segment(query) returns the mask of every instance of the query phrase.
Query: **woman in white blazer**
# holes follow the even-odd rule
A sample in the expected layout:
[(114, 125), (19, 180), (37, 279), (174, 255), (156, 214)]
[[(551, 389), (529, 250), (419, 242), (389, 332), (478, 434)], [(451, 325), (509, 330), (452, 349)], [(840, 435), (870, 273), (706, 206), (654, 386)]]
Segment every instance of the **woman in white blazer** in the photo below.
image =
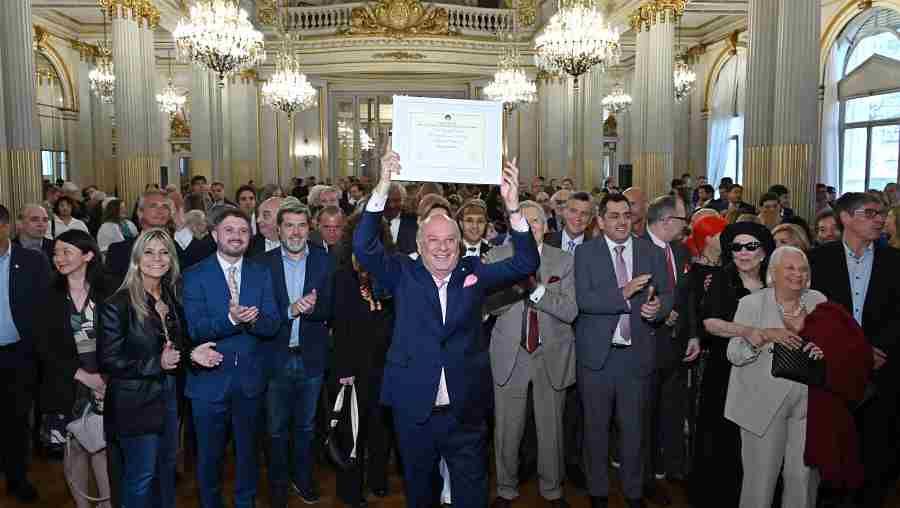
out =
[[(783, 508), (815, 508), (819, 478), (817, 471), (804, 465), (808, 389), (806, 385), (771, 375), (774, 343), (779, 343), (793, 349), (801, 347), (802, 342), (797, 333), (802, 329), (806, 316), (827, 299), (822, 293), (810, 289), (810, 270), (806, 255), (796, 247), (784, 246), (774, 250), (767, 273), (767, 288), (745, 297), (740, 302), (733, 322), (743, 328), (740, 334), (730, 340), (727, 355), (732, 365), (724, 416), (740, 427), (742, 462), (744, 471), (739, 508), (770, 508), (778, 476), (782, 474), (784, 481)], [(812, 358), (822, 358), (822, 351), (813, 342), (802, 346)]]

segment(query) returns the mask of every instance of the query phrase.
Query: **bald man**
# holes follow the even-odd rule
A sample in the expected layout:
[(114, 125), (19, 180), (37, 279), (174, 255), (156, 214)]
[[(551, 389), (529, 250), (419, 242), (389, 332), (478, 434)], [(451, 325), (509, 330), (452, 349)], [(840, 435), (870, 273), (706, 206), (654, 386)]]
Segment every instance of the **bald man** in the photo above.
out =
[(281, 245), (279, 234), (277, 230), (276, 223), (277, 213), (282, 203), (284, 198), (278, 197), (270, 197), (260, 204), (256, 215), (257, 225), (257, 232), (251, 239), (246, 256), (251, 258), (277, 248)]
[(642, 189), (638, 187), (631, 187), (623, 193), (629, 203), (632, 216), (632, 231), (635, 236), (642, 237), (646, 234), (646, 229), (647, 225), (646, 218), (648, 206), (646, 197)]

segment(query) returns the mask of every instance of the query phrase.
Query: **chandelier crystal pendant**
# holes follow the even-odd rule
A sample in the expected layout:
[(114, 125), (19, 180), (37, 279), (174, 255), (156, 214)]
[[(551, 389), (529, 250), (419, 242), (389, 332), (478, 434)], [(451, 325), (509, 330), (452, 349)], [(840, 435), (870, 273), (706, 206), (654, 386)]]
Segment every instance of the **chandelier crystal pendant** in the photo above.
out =
[(173, 84), (173, 79), (172, 60), (170, 54), (169, 63), (169, 73), (168, 84), (160, 93), (156, 94), (156, 100), (159, 106), (160, 111), (168, 114), (171, 119), (186, 102), (186, 96), (180, 92)]
[(91, 90), (101, 103), (110, 104), (114, 102), (115, 82), (114, 66), (111, 60), (111, 47), (108, 39), (106, 27), (106, 9), (101, 9), (103, 13), (103, 18), (104, 37), (103, 41), (97, 44), (98, 54), (95, 68), (91, 70), (88, 76)]
[(520, 105), (536, 102), (537, 98), (537, 92), (535, 83), (527, 78), (526, 74), (519, 64), (519, 50), (515, 43), (514, 32), (510, 38), (510, 42), (498, 62), (498, 70), (494, 75), (494, 79), (484, 89), (484, 94), (490, 100), (503, 103), (504, 112), (510, 113)]
[(621, 84), (617, 84), (610, 93), (601, 100), (601, 106), (613, 115), (626, 112), (631, 106), (633, 101), (631, 96), (625, 92)]
[(674, 93), (676, 102), (681, 102), (689, 96), (693, 88), (697, 78), (696, 74), (687, 63), (682, 58), (675, 62), (674, 71)]
[(592, 0), (561, 0), (558, 11), (553, 15), (542, 32), (535, 39), (535, 61), (539, 68), (551, 74), (558, 74), (562, 71), (574, 77), (574, 89), (578, 89), (578, 77), (597, 65), (602, 73), (610, 66), (618, 63), (621, 53), (618, 30), (605, 23), (602, 14)]
[(246, 11), (240, 8), (235, 0), (198, 0), (196, 4), (190, 8), (189, 18), (180, 20), (173, 34), (180, 55), (185, 59), (217, 73), (219, 86), (223, 88), (225, 79), (230, 75), (253, 67), (265, 60), (264, 35), (253, 27)]

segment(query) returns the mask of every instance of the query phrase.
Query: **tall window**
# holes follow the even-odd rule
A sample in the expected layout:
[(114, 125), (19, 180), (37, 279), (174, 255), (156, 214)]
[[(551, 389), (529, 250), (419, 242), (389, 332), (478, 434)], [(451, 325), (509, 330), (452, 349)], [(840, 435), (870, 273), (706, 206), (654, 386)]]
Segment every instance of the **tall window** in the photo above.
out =
[(335, 150), (338, 176), (367, 174), (375, 177), (380, 170), (377, 150), (389, 133), (392, 122), (392, 96), (386, 95), (360, 96), (340, 96), (336, 97), (334, 126), (336, 130), (336, 136), (332, 136)]
[[(898, 181), (900, 153), (900, 91), (847, 99), (842, 103), (841, 146), (841, 192), (860, 192), (869, 189), (883, 189), (886, 183)], [(860, 29), (851, 47), (845, 63), (844, 76), (858, 68), (876, 54), (900, 61), (900, 37), (897, 30), (900, 24), (895, 22), (892, 29), (880, 24)]]
[(42, 168), (42, 176), (54, 183), (58, 179), (68, 180), (68, 163), (66, 151), (48, 150), (41, 150)]
[(726, 161), (725, 170), (723, 177), (730, 177), (734, 183), (741, 183), (742, 171), (742, 155), (741, 153), (742, 143), (740, 135), (735, 134), (730, 137), (728, 143), (728, 152)]

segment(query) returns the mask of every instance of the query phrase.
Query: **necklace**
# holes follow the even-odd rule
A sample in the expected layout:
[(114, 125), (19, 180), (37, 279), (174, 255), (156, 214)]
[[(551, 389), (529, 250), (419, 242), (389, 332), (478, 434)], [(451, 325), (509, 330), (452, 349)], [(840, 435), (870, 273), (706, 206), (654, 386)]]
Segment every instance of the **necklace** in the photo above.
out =
[(797, 318), (806, 313), (806, 306), (801, 297), (799, 304), (794, 312), (790, 313), (786, 312), (785, 308), (781, 302), (776, 301), (780, 314), (785, 318)]

